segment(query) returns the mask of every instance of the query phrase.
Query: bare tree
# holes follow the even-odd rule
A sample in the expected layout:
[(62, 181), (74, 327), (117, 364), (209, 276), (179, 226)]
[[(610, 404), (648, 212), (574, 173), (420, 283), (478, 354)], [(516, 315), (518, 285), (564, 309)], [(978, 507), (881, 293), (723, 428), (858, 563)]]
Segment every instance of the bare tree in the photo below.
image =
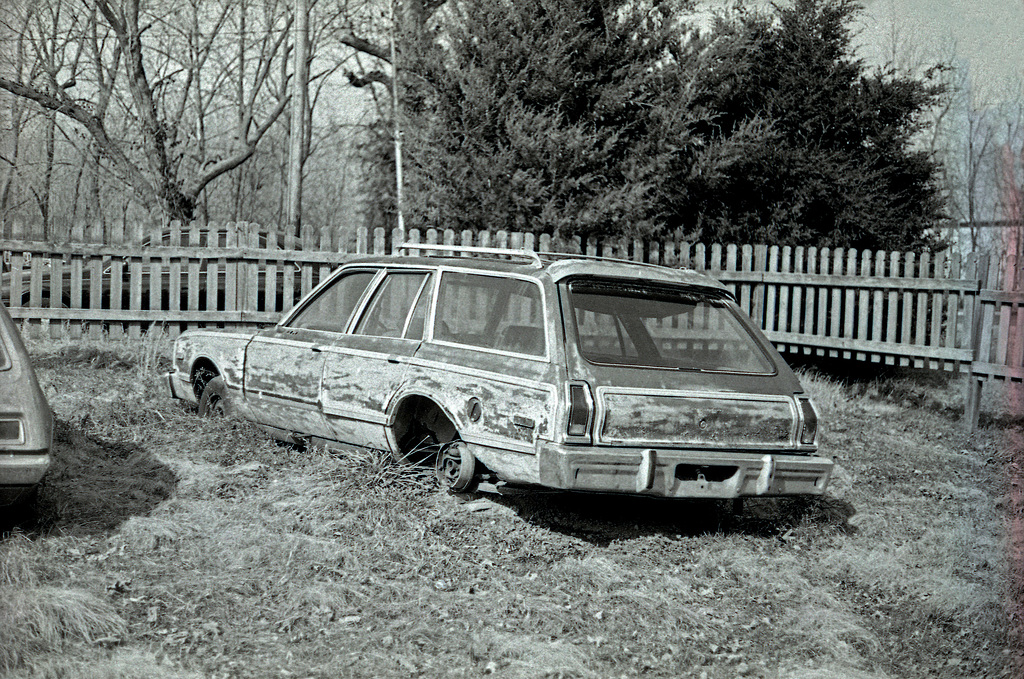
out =
[[(22, 148), (22, 141), (27, 115), (24, 101), (17, 97), (9, 97), (5, 103), (9, 104), (10, 133), (7, 137), (9, 141), (0, 152), (3, 165), (0, 169), (0, 216), (5, 216), (18, 207), (19, 200), (14, 196)], [(25, 11), (17, 24), (5, 23), (1, 24), (4, 38), (14, 49), (7, 52), (11, 57), (7, 69), (21, 77), (25, 72), (27, 59), (25, 34), (32, 17), (31, 13)]]
[[(0, 78), (0, 88), (69, 120), (88, 133), (105, 170), (130, 188), (135, 199), (153, 215), (186, 220), (194, 218), (200, 195), (210, 183), (247, 161), (287, 105), (286, 96), (267, 97), (274, 60), (281, 59), (289, 19), (284, 11), (267, 2), (258, 23), (253, 69), (242, 63), (221, 62), (206, 81), (203, 77), (212, 55), (220, 53), (221, 28), (233, 2), (210, 3), (191, 2), (183, 13), (174, 2), (133, 0), (43, 0), (54, 16), (64, 16), (60, 29), (49, 34), (30, 23), (26, 24), (26, 58), (34, 60), (32, 68)], [(208, 149), (207, 112), (230, 103), (236, 110), (234, 129), (221, 131), (217, 152)], [(249, 80), (241, 98), (231, 101), (219, 93), (232, 67), (239, 79)], [(86, 46), (90, 59), (59, 60), (55, 57), (68, 49), (80, 56)], [(118, 119), (111, 119), (110, 103), (118, 104)], [(26, 14), (36, 11), (26, 7), (15, 8)]]

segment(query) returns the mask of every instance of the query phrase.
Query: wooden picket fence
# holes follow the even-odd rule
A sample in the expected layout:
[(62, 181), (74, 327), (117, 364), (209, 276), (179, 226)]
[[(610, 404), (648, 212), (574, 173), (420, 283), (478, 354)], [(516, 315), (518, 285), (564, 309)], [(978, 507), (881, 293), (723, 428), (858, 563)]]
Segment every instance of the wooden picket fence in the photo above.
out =
[(344, 238), (335, 233), (300, 239), (244, 223), (161, 226), (133, 236), (134, 243), (109, 244), (5, 239), (2, 244), (3, 284), (0, 298), (28, 332), (45, 332), (52, 336), (137, 337), (156, 329), (174, 336), (186, 328), (249, 326), (272, 323), (338, 265), (362, 254), (392, 254), (400, 243), (409, 242), (575, 252), (696, 269), (722, 281), (782, 352), (970, 373), (975, 383), (986, 378), (1024, 380), (1024, 288), (1017, 261), (992, 261), (984, 254), (874, 252), (808, 247), (701, 244), (616, 239), (557, 242), (546, 236), (508, 232), (358, 231)]

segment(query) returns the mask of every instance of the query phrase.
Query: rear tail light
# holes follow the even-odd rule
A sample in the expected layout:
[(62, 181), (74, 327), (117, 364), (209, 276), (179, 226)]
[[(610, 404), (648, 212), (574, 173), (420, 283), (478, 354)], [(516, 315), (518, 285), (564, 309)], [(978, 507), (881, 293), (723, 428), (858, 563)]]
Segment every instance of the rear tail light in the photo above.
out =
[(568, 412), (568, 420), (566, 433), (572, 437), (589, 437), (593, 416), (593, 399), (589, 385), (585, 382), (569, 383)]
[(798, 399), (801, 411), (801, 421), (802, 423), (799, 440), (802, 445), (814, 445), (818, 431), (818, 418), (817, 413), (810, 399), (806, 398)]

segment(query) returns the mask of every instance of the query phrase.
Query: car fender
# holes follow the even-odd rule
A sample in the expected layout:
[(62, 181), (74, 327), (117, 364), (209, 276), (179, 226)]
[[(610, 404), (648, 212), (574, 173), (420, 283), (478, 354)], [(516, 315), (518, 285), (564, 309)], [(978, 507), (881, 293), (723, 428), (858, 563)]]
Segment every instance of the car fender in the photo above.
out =
[(385, 425), (386, 434), (389, 445), (393, 450), (397, 451), (399, 446), (395, 436), (394, 427), (397, 419), (400, 406), (410, 398), (419, 397), (430, 401), (436, 405), (442, 413), (452, 424), (457, 431), (462, 433), (466, 430), (464, 418), (447, 403), (443, 397), (439, 397), (437, 392), (431, 392), (423, 388), (419, 384), (408, 381), (402, 384), (393, 394), (386, 406), (385, 412), (386, 416)]

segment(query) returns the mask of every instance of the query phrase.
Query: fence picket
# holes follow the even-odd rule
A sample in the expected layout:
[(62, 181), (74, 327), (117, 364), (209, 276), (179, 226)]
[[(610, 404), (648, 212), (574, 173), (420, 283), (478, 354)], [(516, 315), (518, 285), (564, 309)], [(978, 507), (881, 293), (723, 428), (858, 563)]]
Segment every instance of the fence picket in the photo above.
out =
[[(70, 261), (70, 306), (74, 309), (82, 309), (84, 286), (84, 262), (82, 256), (72, 253)], [(69, 324), (70, 338), (77, 339), (82, 336), (83, 324), (81, 320), (72, 320)]]
[[(805, 310), (803, 334), (812, 336), (818, 334), (816, 315), (817, 303), (818, 298), (822, 292), (817, 285), (810, 285), (805, 288)], [(813, 277), (817, 272), (819, 259), (819, 255), (816, 247), (813, 246), (807, 249), (807, 266), (806, 273)], [(804, 355), (811, 354), (812, 348), (809, 346), (804, 348)]]
[[(976, 352), (977, 360), (982, 363), (991, 363), (995, 311), (997, 303), (984, 303), (981, 310), (982, 316), (982, 326), (981, 335)], [(988, 290), (998, 290), (1000, 273), (998, 262), (988, 262), (984, 270), (988, 274), (985, 278), (984, 288)]]
[[(913, 301), (913, 310), (912, 321), (914, 325), (913, 338), (912, 342), (924, 346), (926, 342), (925, 332), (926, 328), (927, 303), (926, 296), (918, 292), (912, 295)], [(919, 258), (917, 268), (911, 277), (918, 278), (926, 278), (928, 274), (930, 256), (928, 252), (922, 252)], [(918, 368), (923, 367), (923, 360), (915, 358), (910, 361), (913, 366)]]
[[(845, 338), (844, 327), (844, 317), (842, 312), (843, 290), (840, 286), (831, 286), (831, 319), (830, 334), (836, 337)], [(844, 252), (842, 248), (836, 248), (833, 253), (833, 258), (831, 274), (834, 276), (844, 275)], [(828, 354), (831, 357), (838, 357), (841, 353), (831, 349)]]
[[(900, 339), (898, 335), (899, 313), (899, 297), (898, 288), (894, 286), (889, 292), (886, 310), (886, 341), (890, 343), (898, 343)], [(891, 252), (890, 256), (888, 277), (895, 279), (900, 277), (901, 267), (901, 257), (899, 252)], [(896, 357), (892, 355), (887, 355), (885, 361), (889, 365), (895, 365)]]
[[(771, 319), (772, 325), (772, 329), (786, 332), (790, 332), (789, 323), (789, 302), (791, 294), (792, 286), (788, 285), (776, 285), (777, 295), (777, 310)], [(781, 273), (790, 273), (792, 262), (792, 246), (783, 246), (779, 252), (778, 269)]]
[[(856, 338), (859, 340), (866, 340), (869, 322), (870, 306), (870, 295), (867, 289), (861, 289), (858, 295), (857, 313)], [(861, 253), (861, 260), (859, 274), (863, 279), (871, 276), (872, 257), (870, 250), (863, 250)], [(855, 355), (855, 359), (859, 361), (864, 361), (868, 360), (868, 355), (863, 352), (859, 352)]]
[[(945, 300), (942, 292), (936, 292), (932, 294), (928, 311), (931, 326), (927, 345), (932, 348), (941, 346), (942, 321), (945, 307)], [(946, 260), (944, 252), (939, 252), (934, 256), (932, 278), (945, 278)], [(934, 370), (943, 367), (933, 359), (929, 359), (927, 368)]]
[[(124, 276), (124, 262), (122, 258), (115, 257), (110, 260), (109, 267), (109, 272), (104, 272), (107, 276), (109, 280), (109, 292), (108, 301), (110, 309), (120, 309), (124, 308), (123, 284)], [(106, 329), (109, 337), (115, 340), (121, 339), (124, 333), (120, 322), (109, 322)]]
[[(765, 316), (766, 295), (768, 286), (762, 281), (751, 286), (751, 304), (750, 315), (759, 326), (763, 327), (766, 321)], [(746, 270), (753, 272), (761, 273), (765, 272), (767, 266), (768, 250), (767, 246), (762, 244), (753, 247), (753, 260), (751, 268)]]
[[(792, 285), (791, 292), (790, 317), (788, 331), (795, 334), (800, 334), (805, 331), (801, 323), (802, 319), (801, 313), (804, 291), (804, 287), (800, 285)], [(793, 251), (792, 271), (799, 274), (804, 272), (805, 262), (805, 250), (803, 246), (797, 246)]]
[[(871, 330), (867, 335), (868, 339), (874, 341), (884, 340), (884, 310), (885, 298), (882, 289), (877, 289), (872, 293), (873, 299)], [(873, 275), (880, 278), (885, 277), (885, 251), (876, 251), (874, 259)], [(879, 354), (871, 354), (871, 362), (881, 363), (885, 357)]]
[(1024, 302), (1019, 298), (1014, 301), (1012, 306), (1015, 319), (1014, 327), (1011, 336), (1011, 348), (1005, 364), (1010, 368), (1019, 371), (1024, 370)]
[[(846, 338), (853, 338), (855, 330), (856, 313), (856, 290), (848, 287), (845, 291), (843, 305), (843, 326), (841, 337)], [(857, 251), (854, 247), (846, 250), (846, 258), (844, 271), (846, 275), (857, 275)], [(851, 352), (843, 351), (841, 357), (845, 360), (849, 360), (852, 356)]]
[[(914, 294), (909, 288), (905, 288), (902, 301), (901, 328), (902, 332), (901, 337), (901, 341), (905, 344), (910, 344), (912, 341), (914, 298)], [(916, 275), (915, 262), (915, 253), (907, 252), (904, 257), (903, 278), (912, 278)], [(910, 360), (906, 357), (900, 357), (900, 366), (906, 366), (910, 364)]]
[[(60, 309), (64, 304), (64, 286), (63, 259), (59, 256), (54, 256), (50, 258), (49, 276), (48, 274), (49, 297), (48, 306), (52, 309)], [(48, 328), (49, 332), (49, 336), (53, 339), (59, 339), (61, 335), (61, 323), (50, 323)]]
[[(129, 266), (129, 308), (134, 311), (141, 310), (143, 266), (149, 269), (149, 256), (143, 257), (134, 257), (130, 259)], [(128, 335), (130, 339), (136, 340), (141, 337), (141, 330), (139, 322), (129, 322), (128, 327)]]

